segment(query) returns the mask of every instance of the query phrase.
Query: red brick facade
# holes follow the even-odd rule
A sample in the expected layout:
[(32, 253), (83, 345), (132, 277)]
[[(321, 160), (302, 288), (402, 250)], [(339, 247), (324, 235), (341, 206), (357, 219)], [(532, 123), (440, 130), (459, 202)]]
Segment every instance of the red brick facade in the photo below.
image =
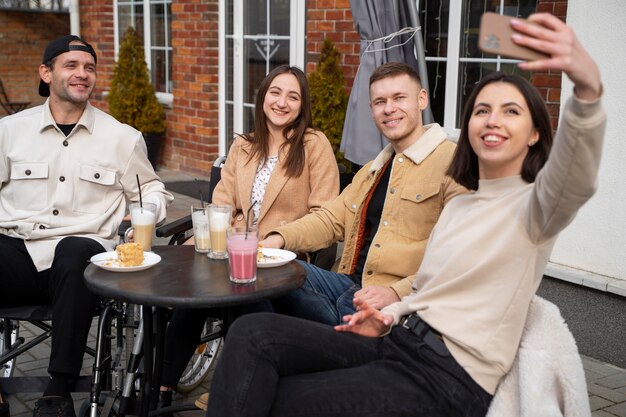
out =
[[(45, 47), (50, 40), (59, 36), (69, 33), (69, 13), (33, 13), (17, 11), (6, 11), (0, 10), (0, 26), (1, 30), (0, 43), (0, 77), (11, 101), (28, 101), (33, 106), (42, 103), (46, 100), (38, 95), (39, 76), (38, 67), (41, 61)], [(6, 114), (0, 106), (0, 117)]]
[[(218, 155), (219, 112), (218, 105), (218, 18), (219, 0), (172, 0), (172, 34), (173, 104), (171, 109), (166, 109), (167, 125), (167, 138), (161, 161), (164, 167), (208, 174), (212, 162)], [(10, 54), (10, 61), (6, 54), (0, 60), (0, 73), (13, 100), (29, 99), (36, 105), (41, 102), (35, 90), (38, 80), (37, 67), (46, 42), (58, 35), (69, 31), (69, 16), (61, 14), (46, 14), (0, 11), (0, 26), (13, 28), (4, 31), (7, 35), (0, 39), (2, 51), (14, 51), (19, 48), (20, 54)], [(352, 20), (349, 0), (307, 0), (306, 34), (307, 38), (307, 73), (314, 70), (323, 41), (328, 36), (342, 54), (342, 65), (348, 91), (351, 87), (359, 64), (359, 37)], [(80, 0), (80, 22), (82, 35), (93, 44), (98, 53), (98, 85), (91, 103), (104, 110), (108, 110), (103, 92), (108, 91), (112, 77), (114, 53), (113, 3), (99, 0)], [(560, 74), (535, 74), (534, 82), (545, 97), (556, 128), (558, 116), (561, 80)], [(538, 0), (538, 10), (551, 12), (565, 20), (568, 0)], [(41, 20), (35, 24), (33, 18)]]

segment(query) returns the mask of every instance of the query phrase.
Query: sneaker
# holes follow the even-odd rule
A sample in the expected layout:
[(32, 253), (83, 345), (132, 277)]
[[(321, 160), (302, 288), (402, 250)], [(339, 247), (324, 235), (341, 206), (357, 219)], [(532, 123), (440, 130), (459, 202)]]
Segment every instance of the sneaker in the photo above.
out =
[(36, 401), (34, 410), (33, 411), (33, 417), (76, 417), (73, 402), (71, 398), (55, 396), (45, 396), (47, 397), (42, 397)]
[(207, 411), (208, 408), (209, 392), (202, 394), (194, 403), (198, 408), (202, 410)]

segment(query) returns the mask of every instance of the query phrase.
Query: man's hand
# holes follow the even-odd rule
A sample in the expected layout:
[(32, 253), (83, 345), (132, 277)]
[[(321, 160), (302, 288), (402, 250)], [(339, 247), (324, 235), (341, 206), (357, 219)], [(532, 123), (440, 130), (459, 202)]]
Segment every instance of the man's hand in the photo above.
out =
[(375, 286), (368, 286), (363, 288), (355, 293), (355, 299), (358, 298), (366, 302), (370, 306), (376, 309), (381, 309), (388, 305), (400, 300), (396, 292), (391, 287)]
[(283, 237), (279, 234), (275, 233), (268, 236), (268, 237), (263, 240), (259, 242), (259, 244), (266, 248), (271, 248), (282, 249), (284, 246), (284, 242), (285, 244)]
[(354, 297), (354, 305), (357, 310), (355, 314), (343, 316), (343, 320), (347, 324), (338, 325), (333, 328), (339, 332), (349, 332), (369, 337), (379, 337), (388, 332), (392, 325), (393, 317), (389, 315), (384, 315), (377, 309), (369, 305), (364, 300)]

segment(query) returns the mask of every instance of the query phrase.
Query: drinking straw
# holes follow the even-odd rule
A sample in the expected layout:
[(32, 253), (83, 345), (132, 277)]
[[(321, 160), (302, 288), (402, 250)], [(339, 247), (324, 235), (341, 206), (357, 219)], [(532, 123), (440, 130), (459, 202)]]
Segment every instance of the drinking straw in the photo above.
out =
[(194, 178), (195, 183), (197, 184), (198, 190), (200, 197), (201, 206), (204, 210), (205, 207), (205, 204), (203, 199), (203, 195), (201, 189), (200, 184), (197, 178)]
[(141, 187), (139, 178), (138, 174), (136, 174), (136, 178), (139, 192), (139, 198), (141, 211), (143, 214), (143, 205), (142, 200)]
[(251, 205), (247, 211), (245, 225), (245, 232), (244, 239), (247, 240), (250, 213), (254, 206), (257, 202), (255, 201), (253, 201)]

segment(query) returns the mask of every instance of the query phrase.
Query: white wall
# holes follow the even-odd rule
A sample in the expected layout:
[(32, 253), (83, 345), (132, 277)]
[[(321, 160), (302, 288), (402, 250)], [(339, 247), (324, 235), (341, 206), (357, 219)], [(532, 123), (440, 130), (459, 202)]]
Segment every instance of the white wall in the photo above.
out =
[[(604, 87), (603, 103), (607, 112), (608, 120), (597, 194), (580, 211), (576, 219), (560, 236), (552, 255), (551, 262), (626, 281), (626, 0), (568, 0), (567, 23), (574, 28), (580, 41), (598, 62), (602, 75)], [(564, 76), (562, 103), (571, 95), (572, 85)]]

